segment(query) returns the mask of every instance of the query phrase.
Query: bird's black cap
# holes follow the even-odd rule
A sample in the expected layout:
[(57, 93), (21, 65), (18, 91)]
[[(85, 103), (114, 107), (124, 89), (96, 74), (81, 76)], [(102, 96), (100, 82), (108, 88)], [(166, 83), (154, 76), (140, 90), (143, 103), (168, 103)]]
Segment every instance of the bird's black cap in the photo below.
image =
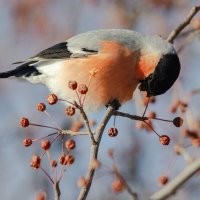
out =
[(167, 54), (163, 56), (162, 56), (157, 65), (154, 72), (148, 76), (145, 80), (142, 80), (140, 86), (139, 84), (139, 88), (141, 91), (145, 91), (147, 92), (147, 96), (154, 96), (159, 95), (164, 93), (171, 87), (178, 77), (180, 70), (180, 62), (178, 57), (177, 54)]

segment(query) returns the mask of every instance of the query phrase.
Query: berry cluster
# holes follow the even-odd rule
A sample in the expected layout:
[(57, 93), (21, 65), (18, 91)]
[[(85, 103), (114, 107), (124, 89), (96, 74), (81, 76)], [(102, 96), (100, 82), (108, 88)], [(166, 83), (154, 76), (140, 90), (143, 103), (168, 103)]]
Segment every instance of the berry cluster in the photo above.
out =
[[(65, 141), (64, 140), (65, 135), (63, 131), (47, 111), (47, 107), (45, 103), (42, 102), (37, 105), (37, 110), (47, 115), (53, 122), (57, 126), (48, 126), (40, 124), (33, 123), (29, 121), (29, 119), (25, 117), (21, 118), (19, 123), (21, 127), (26, 128), (30, 126), (36, 126), (44, 128), (52, 129), (56, 132), (40, 138), (33, 139), (29, 138), (25, 138), (22, 142), (23, 146), (30, 147), (34, 143), (39, 143), (42, 151), (41, 155), (33, 155), (31, 159), (30, 166), (34, 169), (41, 169), (48, 177), (51, 181), (54, 184), (60, 180), (65, 169), (67, 167), (71, 165), (75, 162), (75, 157), (70, 153), (76, 147), (76, 143), (74, 139), (69, 139)], [(79, 101), (76, 105), (74, 102), (69, 102), (66, 100), (59, 99), (56, 94), (49, 94), (46, 99), (47, 103), (50, 105), (55, 105), (59, 101), (64, 101), (71, 105), (66, 107), (65, 114), (69, 116), (73, 116), (76, 112), (77, 106), (82, 107), (84, 102), (84, 97), (88, 91), (88, 87), (84, 84), (78, 85), (76, 81), (69, 81), (68, 85), (69, 89), (74, 90), (76, 93)], [(58, 159), (53, 159), (53, 156), (51, 154), (51, 147), (53, 144), (60, 136), (61, 140), (61, 153)], [(50, 166), (52, 169), (53, 174), (51, 176), (42, 166), (42, 160), (45, 155), (47, 155), (50, 162)], [(58, 164), (60, 164), (60, 173), (57, 173)], [(79, 125), (79, 129), (83, 127)], [(96, 165), (97, 167), (97, 162)]]

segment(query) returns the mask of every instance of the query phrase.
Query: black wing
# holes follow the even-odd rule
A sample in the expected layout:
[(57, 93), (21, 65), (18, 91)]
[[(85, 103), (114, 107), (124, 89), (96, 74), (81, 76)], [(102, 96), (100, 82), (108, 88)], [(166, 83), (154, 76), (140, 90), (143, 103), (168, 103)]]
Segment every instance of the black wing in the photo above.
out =
[(67, 46), (67, 42), (62, 42), (42, 51), (35, 56), (36, 57), (38, 57), (48, 59), (57, 59), (70, 58), (70, 57), (72, 53), (68, 50)]
[(68, 49), (68, 43), (66, 42), (62, 42), (42, 51), (35, 56), (36, 57), (47, 59), (60, 59), (74, 57), (72, 58), (85, 57), (88, 55), (95, 54), (99, 52), (95, 50), (91, 50), (86, 48), (81, 48), (81, 54), (80, 52), (76, 54), (77, 53), (71, 52)]

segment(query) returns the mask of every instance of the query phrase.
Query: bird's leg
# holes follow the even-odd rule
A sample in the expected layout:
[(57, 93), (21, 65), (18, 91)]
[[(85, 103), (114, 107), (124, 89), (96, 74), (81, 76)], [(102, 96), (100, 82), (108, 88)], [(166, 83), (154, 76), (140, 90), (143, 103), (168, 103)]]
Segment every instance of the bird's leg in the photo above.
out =
[(117, 99), (115, 99), (113, 100), (108, 102), (108, 104), (106, 104), (106, 108), (107, 107), (111, 105), (116, 109), (114, 110), (118, 110), (119, 109), (121, 105)]

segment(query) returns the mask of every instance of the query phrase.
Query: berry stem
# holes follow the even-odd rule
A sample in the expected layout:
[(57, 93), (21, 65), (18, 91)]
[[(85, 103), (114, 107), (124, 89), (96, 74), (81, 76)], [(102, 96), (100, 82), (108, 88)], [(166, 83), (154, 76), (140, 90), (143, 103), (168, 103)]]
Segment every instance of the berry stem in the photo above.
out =
[(58, 176), (58, 181), (59, 183), (63, 175), (65, 169), (65, 165), (62, 165), (60, 172)]
[(46, 170), (41, 167), (40, 167), (42, 171), (49, 179), (52, 183), (53, 185), (54, 183), (54, 181), (53, 180), (47, 172)]
[(76, 89), (75, 91), (78, 98), (79, 104), (81, 106), (82, 106), (81, 103), (81, 98), (78, 93)]
[(38, 142), (36, 141), (42, 140), (46, 138), (50, 137), (56, 134), (58, 134), (56, 131), (55, 133), (49, 134), (46, 136), (36, 139), (32, 140), (34, 142)]
[(44, 112), (48, 117), (56, 126), (58, 129), (62, 129), (61, 128), (55, 120), (56, 119), (52, 119), (54, 118), (45, 110)]
[(163, 122), (168, 122), (172, 123), (173, 121), (174, 120), (170, 120), (158, 118), (148, 118), (154, 120), (155, 119), (156, 120), (165, 121)]
[(35, 126), (46, 128), (55, 129), (53, 130), (61, 131), (59, 130), (61, 129), (50, 126), (42, 125), (38, 124), (30, 123), (30, 125)]
[(147, 103), (145, 107), (145, 109), (143, 113), (142, 117), (144, 117), (146, 113), (150, 100), (150, 97), (148, 97)]
[[(82, 105), (82, 108), (85, 101), (86, 96), (87, 92), (83, 97), (82, 103), (81, 107)], [(88, 91), (91, 83), (92, 77), (92, 76), (90, 76), (89, 82), (87, 88), (88, 86)]]
[(114, 124), (113, 124), (115, 128), (116, 120), (116, 114), (114, 117)]
[[(60, 133), (58, 134), (51, 140), (51, 144), (53, 144), (55, 141), (61, 134)], [(43, 155), (45, 155), (47, 151), (44, 151), (42, 155), (41, 154), (41, 158), (45, 156)]]
[(159, 137), (161, 136), (152, 128), (153, 127), (148, 124), (150, 123), (148, 123), (144, 120), (143, 122), (149, 127), (150, 127), (151, 130)]
[(74, 106), (75, 106), (72, 102), (62, 99), (58, 99), (59, 101), (63, 101), (68, 103)]
[(64, 135), (62, 135), (61, 144), (61, 149), (62, 147), (61, 151), (63, 155), (64, 153)]
[(51, 169), (52, 169), (52, 174), (54, 178), (54, 182), (56, 182), (56, 177), (55, 170), (54, 169), (56, 168), (52, 167), (52, 164), (51, 166), (52, 159), (49, 151), (47, 151), (47, 155)]

